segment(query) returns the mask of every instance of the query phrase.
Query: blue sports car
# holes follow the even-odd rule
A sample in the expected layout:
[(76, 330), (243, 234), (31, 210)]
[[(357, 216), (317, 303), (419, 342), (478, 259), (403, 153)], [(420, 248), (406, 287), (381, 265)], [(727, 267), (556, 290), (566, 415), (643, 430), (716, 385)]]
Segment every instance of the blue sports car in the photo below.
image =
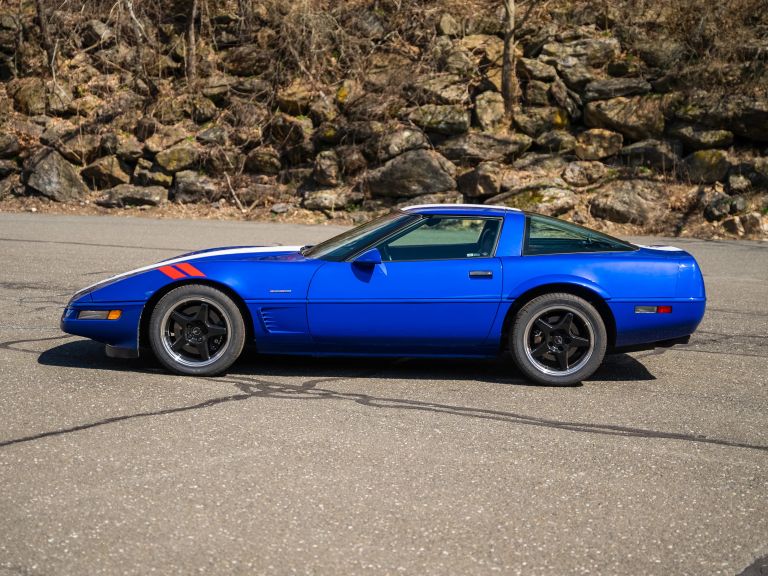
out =
[(702, 275), (695, 259), (684, 251), (669, 247), (639, 246), (560, 220), (505, 207), (465, 205), (419, 205), (395, 211), (314, 246), (234, 247), (193, 252), (116, 276), (78, 291), (67, 305), (60, 322), (63, 331), (105, 343), (108, 356), (135, 357), (148, 348), (170, 371), (190, 375), (214, 375), (228, 369), (249, 341), (261, 352), (271, 354), (463, 357), (491, 357), (508, 351), (523, 374), (533, 381), (550, 385), (569, 385), (591, 376), (607, 352), (634, 350), (687, 342), (704, 315), (706, 299)]

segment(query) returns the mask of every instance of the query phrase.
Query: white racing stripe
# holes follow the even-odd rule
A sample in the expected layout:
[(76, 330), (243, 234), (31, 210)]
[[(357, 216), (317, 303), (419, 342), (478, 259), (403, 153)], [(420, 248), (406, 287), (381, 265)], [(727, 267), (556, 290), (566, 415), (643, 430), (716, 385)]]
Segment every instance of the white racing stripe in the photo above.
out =
[(296, 252), (300, 250), (302, 246), (271, 246), (267, 247), (257, 247), (235, 248), (215, 250), (198, 254), (193, 254), (162, 261), (157, 263), (139, 268), (104, 279), (78, 291), (78, 293), (85, 293), (96, 286), (110, 282), (129, 276), (161, 267), (191, 260), (196, 260), (213, 257), (231, 255), (241, 255), (270, 252), (279, 253), (284, 253)]
[(677, 247), (671, 246), (657, 246), (639, 245), (638, 243), (638, 247), (645, 248), (654, 250), (675, 252), (680, 251), (685, 251), (682, 249)]

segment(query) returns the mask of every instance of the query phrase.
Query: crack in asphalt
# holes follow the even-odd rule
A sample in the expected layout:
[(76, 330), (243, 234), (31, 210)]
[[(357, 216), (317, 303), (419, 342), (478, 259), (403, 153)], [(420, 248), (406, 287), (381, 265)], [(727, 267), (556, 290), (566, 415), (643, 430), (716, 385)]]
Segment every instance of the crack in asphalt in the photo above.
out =
[[(293, 400), (327, 400), (348, 401), (371, 408), (410, 410), (472, 418), (585, 433), (638, 438), (677, 440), (695, 443), (768, 451), (768, 446), (691, 434), (667, 432), (617, 425), (562, 421), (497, 410), (468, 407), (406, 399), (374, 396), (360, 393), (342, 392), (326, 388), (318, 388), (318, 385), (360, 378), (368, 378), (391, 369), (408, 360), (399, 359), (383, 367), (348, 375), (310, 379), (298, 385), (280, 383), (261, 378), (244, 376), (221, 378), (210, 378), (206, 380), (234, 385), (240, 393), (212, 398), (195, 404), (111, 417), (96, 421), (8, 440), (0, 441), (0, 448), (80, 431), (135, 419), (180, 413), (204, 409), (223, 404), (258, 398), (275, 398)], [(9, 341), (0, 343), (0, 348), (39, 354), (39, 352), (10, 347), (14, 344), (49, 341), (72, 337), (66, 336)]]
[(192, 249), (189, 248), (157, 247), (113, 244), (93, 243), (72, 241), (58, 241), (50, 240), (28, 239), (0, 237), (1, 242), (36, 243), (60, 245), (67, 245), (88, 246), (102, 248), (122, 248), (140, 250), (169, 251), (179, 252), (182, 251), (188, 252)]

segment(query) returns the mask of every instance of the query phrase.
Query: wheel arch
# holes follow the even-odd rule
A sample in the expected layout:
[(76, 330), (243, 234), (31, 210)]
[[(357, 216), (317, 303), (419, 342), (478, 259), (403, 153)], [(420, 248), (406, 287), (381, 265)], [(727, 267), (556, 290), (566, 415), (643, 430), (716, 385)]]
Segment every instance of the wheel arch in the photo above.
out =
[(207, 285), (222, 292), (232, 299), (240, 311), (246, 328), (246, 345), (254, 341), (254, 325), (251, 313), (241, 296), (233, 289), (225, 284), (213, 280), (197, 278), (191, 278), (186, 280), (171, 283), (165, 285), (152, 294), (143, 307), (140, 318), (138, 339), (140, 348), (147, 348), (149, 344), (149, 325), (152, 311), (157, 304), (166, 294), (179, 287), (190, 285)]
[(604, 297), (596, 291), (592, 289), (579, 284), (564, 282), (552, 282), (530, 288), (518, 296), (508, 310), (502, 328), (501, 348), (505, 351), (507, 344), (507, 336), (517, 313), (522, 307), (536, 297), (549, 293), (567, 293), (584, 299), (594, 306), (600, 315), (605, 326), (608, 339), (607, 345), (609, 349), (615, 347), (616, 337), (616, 324), (614, 316)]

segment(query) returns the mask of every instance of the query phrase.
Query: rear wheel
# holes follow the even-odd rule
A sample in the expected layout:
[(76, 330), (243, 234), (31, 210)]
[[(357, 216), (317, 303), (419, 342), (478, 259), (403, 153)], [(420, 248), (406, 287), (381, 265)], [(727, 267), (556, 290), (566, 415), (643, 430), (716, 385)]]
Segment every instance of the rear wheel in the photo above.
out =
[(572, 385), (592, 375), (602, 362), (605, 352), (607, 341), (605, 326), (599, 313), (589, 302), (572, 294), (562, 293), (550, 293), (535, 298), (523, 306), (516, 315), (510, 334), (510, 348), (514, 361), (527, 378), (539, 383), (558, 386)]
[(245, 338), (245, 325), (239, 309), (229, 296), (210, 286), (192, 284), (173, 289), (160, 300), (152, 312), (149, 329), (149, 340), (155, 356), (168, 369), (179, 374), (209, 376), (223, 372), (235, 362), (243, 349)]

